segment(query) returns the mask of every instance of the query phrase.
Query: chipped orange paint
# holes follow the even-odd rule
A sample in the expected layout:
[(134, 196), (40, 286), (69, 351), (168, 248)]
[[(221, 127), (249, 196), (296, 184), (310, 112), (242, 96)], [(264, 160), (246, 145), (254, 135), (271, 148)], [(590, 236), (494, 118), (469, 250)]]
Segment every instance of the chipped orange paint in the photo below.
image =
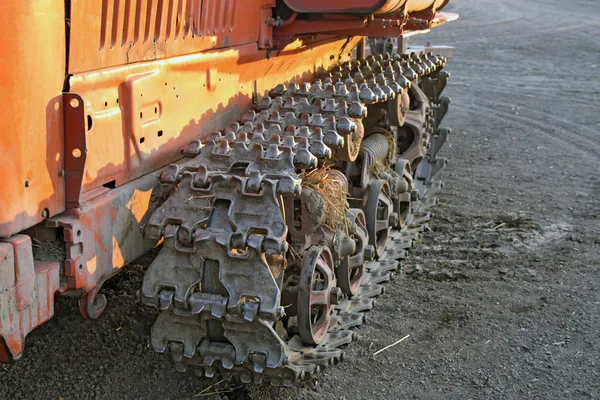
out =
[(54, 312), (54, 294), (59, 288), (59, 262), (41, 262), (33, 260), (32, 245), (30, 237), (25, 235), (15, 235), (8, 239), (3, 239), (0, 243), (0, 261), (0, 311), (0, 340), (0, 362), (6, 362), (15, 358), (19, 358), (23, 350), (23, 345), (25, 337), (31, 330), (50, 319)]

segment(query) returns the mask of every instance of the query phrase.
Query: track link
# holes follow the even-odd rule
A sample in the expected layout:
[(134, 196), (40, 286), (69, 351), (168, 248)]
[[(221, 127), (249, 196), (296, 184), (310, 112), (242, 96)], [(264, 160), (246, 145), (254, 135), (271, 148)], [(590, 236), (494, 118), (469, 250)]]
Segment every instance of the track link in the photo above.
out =
[[(443, 69), (447, 60), (436, 55), (412, 53), (374, 56), (341, 64), (311, 83), (279, 85), (240, 119), (222, 130), (189, 144), (182, 152), (189, 160), (166, 167), (160, 181), (173, 185), (173, 194), (152, 216), (144, 231), (147, 237), (164, 240), (164, 246), (144, 276), (141, 301), (162, 310), (151, 331), (152, 345), (157, 352), (167, 354), (179, 370), (192, 367), (205, 376), (239, 377), (240, 381), (289, 386), (311, 379), (316, 372), (343, 359), (343, 348), (355, 338), (354, 328), (366, 322), (366, 314), (400, 266), (399, 260), (426, 226), (440, 183), (434, 179), (447, 162), (437, 156), (450, 131), (439, 127), (450, 100), (439, 95), (449, 75)], [(323, 168), (331, 168), (330, 179), (339, 179), (341, 192), (350, 193), (341, 218), (333, 227), (324, 223), (323, 211), (331, 206), (323, 194), (304, 185), (301, 177)], [(344, 256), (362, 275), (340, 289), (336, 283)], [(400, 147), (399, 137), (411, 134), (410, 146)], [(381, 243), (368, 238), (367, 223)], [(408, 209), (401, 213), (399, 204), (408, 204)], [(305, 309), (298, 298), (311, 302)], [(405, 103), (410, 96), (411, 108)]]

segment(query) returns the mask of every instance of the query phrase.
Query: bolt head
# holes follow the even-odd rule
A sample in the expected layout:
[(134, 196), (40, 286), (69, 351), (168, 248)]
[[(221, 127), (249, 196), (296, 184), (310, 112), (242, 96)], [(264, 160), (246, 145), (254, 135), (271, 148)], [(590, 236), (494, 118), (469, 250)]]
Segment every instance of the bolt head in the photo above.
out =
[(283, 318), (285, 315), (285, 308), (283, 306), (279, 306), (277, 309), (277, 318)]
[(394, 212), (391, 212), (389, 216), (389, 225), (393, 227), (395, 227), (398, 223), (398, 213)]
[(343, 298), (342, 293), (339, 287), (333, 287), (330, 292), (330, 304), (335, 305), (339, 304)]
[(374, 259), (375, 257), (375, 249), (373, 245), (366, 245), (364, 251), (364, 257), (366, 261), (370, 261)]

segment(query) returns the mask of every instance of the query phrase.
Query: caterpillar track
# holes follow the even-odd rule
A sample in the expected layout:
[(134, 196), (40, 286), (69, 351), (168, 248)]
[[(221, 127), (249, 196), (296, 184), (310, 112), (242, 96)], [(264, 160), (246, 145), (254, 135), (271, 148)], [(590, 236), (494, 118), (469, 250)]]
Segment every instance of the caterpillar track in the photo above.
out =
[(447, 161), (437, 156), (450, 131), (439, 126), (448, 109), (449, 99), (440, 95), (449, 76), (443, 69), (447, 60), (429, 53), (375, 55), (349, 62), (322, 73), (314, 83), (278, 85), (239, 120), (201, 141), (194, 141), (182, 150), (187, 160), (167, 167), (161, 175), (161, 183), (172, 186), (173, 194), (154, 212), (144, 231), (147, 237), (164, 240), (163, 248), (147, 271), (140, 296), (144, 303), (161, 309), (150, 336), (155, 351), (166, 354), (180, 371), (192, 368), (207, 377), (221, 376), (227, 380), (237, 376), (244, 383), (269, 381), (273, 385), (292, 386), (311, 379), (318, 371), (343, 359), (343, 348), (355, 338), (354, 328), (366, 322), (368, 312), (395, 273), (399, 275), (400, 259), (426, 225), (441, 182), (434, 180)]

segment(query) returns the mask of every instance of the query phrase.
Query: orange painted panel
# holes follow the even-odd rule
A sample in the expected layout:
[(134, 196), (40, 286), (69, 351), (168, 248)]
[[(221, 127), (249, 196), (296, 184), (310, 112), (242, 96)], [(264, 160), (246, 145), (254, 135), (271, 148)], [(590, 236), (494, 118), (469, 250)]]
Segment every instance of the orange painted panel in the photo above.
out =
[[(180, 149), (190, 142), (226, 125), (240, 116), (251, 107), (254, 91), (260, 96), (280, 82), (310, 80), (316, 68), (329, 66), (337, 61), (342, 48), (346, 49), (345, 58), (358, 38), (348, 43), (343, 39), (303, 48), (285, 50), (277, 57), (269, 58), (253, 44), (208, 53), (196, 54), (136, 64), (74, 75), (70, 81), (71, 92), (81, 96), (87, 117), (81, 117), (79, 124), (88, 126), (87, 132), (78, 140), (68, 137), (67, 143), (83, 143), (82, 149), (77, 149), (85, 159), (81, 178), (82, 188), (69, 202), (77, 202), (90, 197), (89, 193), (103, 185), (118, 186), (181, 158)], [(66, 152), (70, 162), (74, 150), (67, 145)]]
[(2, 57), (0, 64), (0, 86), (4, 99), (0, 112), (0, 168), (2, 180), (2, 193), (0, 197), (0, 237), (5, 237), (40, 222), (44, 216), (50, 216), (63, 211), (65, 202), (62, 172), (64, 158), (63, 149), (62, 88), (65, 72), (64, 5), (62, 1), (48, 0), (29, 0), (25, 1), (0, 1), (0, 36), (4, 38)]
[(262, 9), (274, 7), (276, 0), (77, 0), (71, 0), (69, 70), (71, 74), (130, 63), (159, 59), (208, 50), (237, 46), (244, 44), (257, 42), (261, 25), (264, 21), (260, 18)]

